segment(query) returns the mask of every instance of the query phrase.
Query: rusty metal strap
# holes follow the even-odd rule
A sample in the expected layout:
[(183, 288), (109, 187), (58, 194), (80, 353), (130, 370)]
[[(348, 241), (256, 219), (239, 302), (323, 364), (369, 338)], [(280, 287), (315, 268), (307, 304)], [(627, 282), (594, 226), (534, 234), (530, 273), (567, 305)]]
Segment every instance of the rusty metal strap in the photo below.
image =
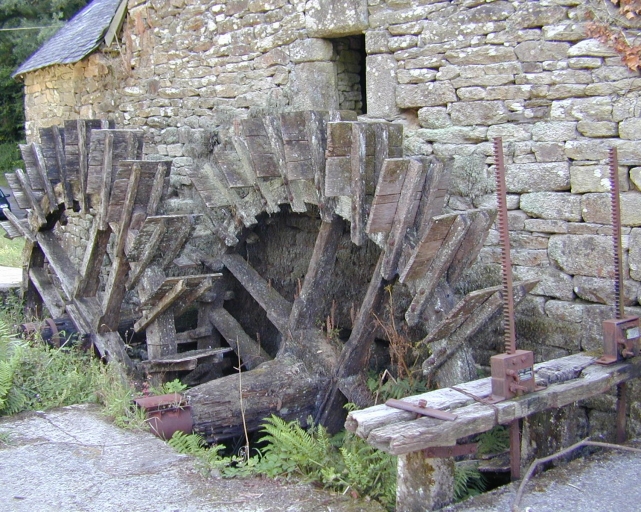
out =
[(61, 346), (61, 338), (58, 330), (54, 320), (50, 318), (46, 318), (45, 321), (49, 327), (51, 331), (51, 341), (57, 344), (57, 348)]
[(498, 426), (499, 422), (499, 410), (497, 406), (487, 400), (455, 386), (451, 386), (450, 389), (454, 390), (471, 398), (477, 402), (488, 406), (492, 408), (494, 412), (495, 422)]

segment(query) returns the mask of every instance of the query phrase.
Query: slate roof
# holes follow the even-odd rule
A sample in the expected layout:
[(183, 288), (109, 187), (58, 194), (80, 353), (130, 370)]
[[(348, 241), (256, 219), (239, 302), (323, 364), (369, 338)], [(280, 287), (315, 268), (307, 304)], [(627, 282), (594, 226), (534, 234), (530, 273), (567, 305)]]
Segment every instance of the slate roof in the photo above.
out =
[(78, 62), (97, 48), (101, 43), (114, 18), (119, 6), (124, 0), (94, 0), (70, 20), (52, 37), (42, 46), (13, 73), (13, 77), (32, 71), (57, 64), (68, 64)]

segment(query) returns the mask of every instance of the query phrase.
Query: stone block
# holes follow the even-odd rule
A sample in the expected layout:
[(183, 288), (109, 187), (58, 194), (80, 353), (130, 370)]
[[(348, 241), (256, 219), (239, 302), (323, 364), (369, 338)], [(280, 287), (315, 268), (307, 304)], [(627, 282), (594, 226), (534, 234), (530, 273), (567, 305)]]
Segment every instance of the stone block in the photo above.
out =
[(580, 161), (602, 161), (607, 159), (609, 154), (609, 150), (613, 142), (605, 139), (601, 140), (596, 139), (590, 140), (580, 139), (582, 140), (570, 140), (565, 143), (565, 156), (570, 159)]
[(396, 103), (399, 108), (408, 108), (425, 107), (443, 105), (456, 101), (457, 97), (453, 86), (447, 82), (432, 82), (430, 83), (411, 85), (399, 85), (396, 89)]
[(630, 169), (630, 180), (633, 184), (635, 189), (639, 191), (641, 191), (641, 167), (634, 167)]
[(611, 238), (606, 236), (590, 235), (571, 235), (551, 235), (549, 243), (549, 257), (561, 270), (571, 275), (581, 275), (591, 277), (600, 277), (609, 278), (613, 276), (613, 264), (612, 259), (603, 255), (610, 255), (612, 250)]
[(481, 65), (494, 63), (515, 61), (518, 60), (513, 49), (508, 47), (488, 45), (484, 46), (454, 50), (446, 52), (445, 57), (451, 64), (458, 65), (473, 65), (477, 64)]
[(490, 86), (486, 88), (486, 93), (485, 98), (488, 100), (495, 100), (499, 99), (504, 100), (525, 100), (529, 99), (533, 96), (532, 92), (535, 86), (529, 85), (505, 85), (503, 86)]
[(562, 143), (546, 142), (538, 142), (532, 144), (531, 149), (534, 153), (537, 162), (550, 162), (561, 161), (565, 159), (564, 150), (564, 146)]
[(525, 62), (532, 61), (536, 62), (551, 61), (557, 61), (565, 59), (571, 45), (568, 43), (560, 42), (538, 41), (527, 41), (517, 45), (514, 50), (516, 55), (520, 61)]
[(630, 277), (638, 281), (641, 281), (641, 228), (633, 228), (631, 231), (629, 241), (629, 246), (628, 261), (630, 273)]
[[(582, 195), (582, 213), (584, 221), (602, 224), (611, 224), (611, 201), (610, 194), (604, 193), (590, 193)], [(634, 191), (620, 193), (621, 222), (623, 226), (641, 226), (641, 193)]]
[(617, 137), (619, 133), (619, 126), (617, 123), (605, 121), (598, 122), (592, 121), (579, 121), (577, 124), (577, 129), (580, 134), (586, 137), (594, 138), (613, 137)]
[[(594, 192), (610, 192), (611, 186), (608, 165), (570, 165), (570, 172), (571, 192), (575, 194), (580, 194)], [(627, 169), (626, 167), (619, 167), (618, 173), (619, 177), (619, 186), (621, 191), (627, 191), (629, 187)]]
[(389, 49), (392, 53), (398, 51), (416, 47), (418, 44), (418, 37), (411, 35), (407, 35), (405, 36), (391, 37), (388, 43)]
[[(573, 281), (574, 291), (578, 297), (584, 300), (596, 303), (614, 305), (615, 300), (614, 281), (613, 279), (600, 278), (583, 276), (574, 276)], [(637, 304), (639, 295), (639, 282), (631, 280), (624, 280), (624, 305), (629, 306)]]
[(292, 100), (294, 108), (301, 110), (337, 110), (339, 105), (336, 68), (333, 62), (306, 62), (295, 65), (291, 77)]
[(552, 233), (563, 234), (568, 232), (568, 223), (565, 221), (549, 219), (529, 219), (525, 221), (524, 229), (527, 231), (542, 233)]
[(298, 39), (289, 46), (289, 53), (291, 61), (295, 63), (321, 61), (330, 61), (332, 58), (334, 53), (331, 41), (325, 39), (313, 38), (307, 39)]
[(528, 217), (526, 213), (520, 210), (516, 210), (512, 211), (508, 211), (508, 229), (511, 231), (519, 231), (524, 229), (524, 224)]
[(508, 164), (506, 167), (506, 184), (508, 192), (518, 193), (531, 192), (554, 191), (564, 191), (570, 189), (570, 185), (569, 166), (567, 162), (553, 162), (549, 163), (515, 164)]
[(619, 134), (620, 139), (641, 140), (641, 119), (637, 118), (629, 118), (620, 122), (618, 126)]
[(553, 267), (531, 267), (513, 266), (514, 279), (523, 280), (536, 279), (540, 281), (530, 294), (551, 297), (566, 301), (571, 301), (574, 297), (572, 282), (572, 278), (568, 275)]
[(425, 22), (422, 34), (420, 38), (421, 45), (436, 44), (458, 39), (471, 38), (475, 36), (483, 35), (503, 30), (506, 28), (506, 23), (502, 22), (466, 23), (467, 24), (445, 23), (441, 20)]
[(506, 123), (504, 124), (494, 124), (488, 128), (487, 137), (491, 140), (496, 137), (500, 137), (509, 142), (522, 141), (527, 141), (531, 139), (532, 125), (514, 124)]
[(553, 122), (539, 122), (534, 124), (532, 130), (532, 138), (534, 141), (555, 142), (563, 142), (578, 138), (578, 134), (576, 128), (576, 122), (557, 121)]
[(553, 101), (549, 119), (559, 121), (568, 121), (572, 120), (583, 121), (613, 121), (613, 103), (611, 98), (605, 97), (595, 97), (591, 98), (576, 98)]
[(520, 208), (530, 216), (536, 218), (577, 222), (581, 220), (581, 196), (563, 192), (535, 192), (521, 195), (520, 204)]
[(505, 123), (508, 117), (508, 112), (503, 101), (474, 101), (472, 102), (456, 102), (451, 104), (448, 109), (453, 124), (466, 126), (467, 125), (482, 125), (487, 126)]
[[(416, 135), (422, 139), (430, 142), (448, 144), (475, 144), (486, 140), (487, 127), (467, 127), (453, 126), (449, 128), (435, 129), (421, 129), (417, 130)], [(460, 152), (460, 148), (451, 148), (455, 153)]]
[(510, 17), (510, 27), (514, 30), (520, 29), (537, 28), (558, 23), (566, 18), (566, 10), (563, 6), (546, 4), (542, 5), (535, 3), (526, 3), (519, 6), (519, 10)]
[[(575, 42), (585, 39), (586, 29), (585, 24), (579, 23), (566, 22), (553, 25), (544, 26), (542, 27), (543, 37), (546, 40), (561, 41), (570, 41)], [(546, 6), (545, 9), (547, 10), (548, 6)]]
[(591, 57), (611, 57), (616, 56), (616, 52), (611, 48), (595, 39), (588, 39), (580, 41), (569, 49), (567, 53), (568, 57), (580, 57), (584, 56)]
[(576, 323), (580, 324), (582, 322), (584, 311), (584, 305), (565, 302), (566, 301), (552, 300), (548, 300), (545, 305), (545, 312), (550, 318), (567, 322)]
[(365, 37), (366, 53), (369, 55), (384, 53), (389, 53), (389, 47), (388, 43), (389, 39), (389, 32), (382, 30), (375, 30), (373, 31), (365, 31)]
[(390, 118), (399, 113), (399, 111), (396, 105), (396, 83), (397, 63), (393, 56), (389, 55), (371, 55), (366, 58), (366, 75), (367, 85), (366, 92), (367, 96), (368, 114), (373, 117), (386, 118)]
[(418, 119), (421, 127), (431, 129), (438, 129), (450, 127), (452, 122), (447, 112), (446, 107), (425, 107), (418, 110)]
[[(422, 69), (400, 69), (396, 71), (398, 83), (402, 84), (416, 84), (434, 81), (438, 74), (435, 70), (427, 69)], [(391, 58), (395, 61), (395, 59)]]
[(312, 37), (339, 37), (363, 33), (368, 27), (368, 9), (367, 0), (311, 0), (306, 3), (305, 24), (308, 34)]

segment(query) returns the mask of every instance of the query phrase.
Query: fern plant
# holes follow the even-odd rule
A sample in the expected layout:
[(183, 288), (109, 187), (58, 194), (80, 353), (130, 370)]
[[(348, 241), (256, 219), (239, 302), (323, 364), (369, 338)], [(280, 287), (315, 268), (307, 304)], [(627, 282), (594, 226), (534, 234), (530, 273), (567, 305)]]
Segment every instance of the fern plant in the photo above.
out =
[(486, 483), (484, 477), (475, 464), (466, 461), (456, 464), (454, 475), (454, 496), (456, 501), (461, 501), (481, 493), (486, 489)]
[(20, 411), (24, 407), (25, 398), (21, 391), (16, 387), (14, 383), (16, 372), (22, 360), (22, 344), (11, 336), (9, 329), (4, 322), (0, 319), (0, 414), (13, 414)]

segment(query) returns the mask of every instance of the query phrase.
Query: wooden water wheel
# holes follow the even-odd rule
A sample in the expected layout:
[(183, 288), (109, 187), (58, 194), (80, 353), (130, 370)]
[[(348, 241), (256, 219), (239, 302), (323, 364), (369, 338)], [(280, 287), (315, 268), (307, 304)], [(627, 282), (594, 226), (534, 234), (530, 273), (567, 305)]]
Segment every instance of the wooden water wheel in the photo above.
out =
[[(135, 319), (134, 331), (146, 333), (147, 359), (136, 366), (158, 377), (168, 372), (211, 373), (225, 351), (235, 351), (245, 371), (208, 381), (189, 390), (196, 430), (213, 441), (242, 434), (241, 405), (247, 427), (252, 431), (271, 413), (304, 421), (310, 414), (331, 427), (342, 423), (342, 406), (346, 400), (365, 407), (372, 401), (364, 382), (371, 345), (379, 331), (385, 286), (398, 282), (409, 298), (403, 322), (428, 333), (422, 343), (447, 343), (426, 363), (428, 371), (437, 371), (501, 307), (498, 288), (471, 293), (456, 304), (442, 303), (439, 317), (427, 313), (428, 306), (457, 283), (477, 256), (496, 214), (491, 209), (441, 214), (449, 183), (440, 162), (434, 157), (403, 157), (401, 124), (358, 122), (354, 113), (306, 111), (237, 120), (226, 139), (201, 164), (186, 171), (193, 185), (177, 212), (169, 209), (168, 190), (169, 161), (142, 160), (142, 132), (116, 129), (103, 121), (72, 121), (40, 131), (40, 142), (21, 147), (27, 170), (7, 176), (19, 206), (30, 212), (26, 221), (10, 216), (3, 225), (9, 236), (27, 237), (25, 271), (28, 306), (37, 313), (41, 300), (53, 316), (69, 315), (80, 331), (90, 334), (101, 355), (134, 367), (117, 328), (124, 317)], [(285, 211), (318, 219), (321, 223), (299, 287), (289, 296), (284, 296), (252, 265), (247, 251), (253, 228)], [(378, 259), (353, 312), (348, 339), (339, 346), (320, 332), (331, 290), (336, 286), (334, 268), (346, 232), (354, 247), (377, 246)], [(278, 335), (271, 352), (245, 330), (233, 306), (234, 287), (249, 296)], [(83, 258), (66, 255), (73, 227), (84, 226), (88, 236), (82, 240)], [(197, 325), (177, 333), (176, 320), (194, 306), (197, 311)], [(533, 287), (533, 282), (521, 284), (522, 296)], [(196, 348), (185, 353), (180, 346), (188, 343)]]

